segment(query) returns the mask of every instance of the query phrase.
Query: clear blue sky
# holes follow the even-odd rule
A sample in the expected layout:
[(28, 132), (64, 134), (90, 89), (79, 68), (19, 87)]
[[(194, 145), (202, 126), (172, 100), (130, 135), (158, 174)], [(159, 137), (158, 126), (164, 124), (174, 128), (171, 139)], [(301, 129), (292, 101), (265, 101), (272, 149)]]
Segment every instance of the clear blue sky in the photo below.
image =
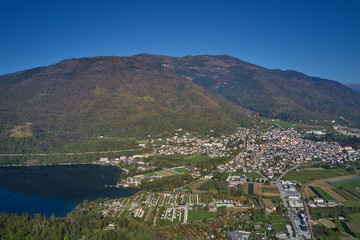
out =
[(216, 1), (206, 0), (166, 0), (162, 1), (152, 0), (146, 1), (130, 0), (126, 1), (58, 0), (39, 1), (35, 0), (0, 0), (0, 75), (39, 66), (46, 66), (67, 58), (106, 55), (126, 56), (141, 53), (161, 54), (172, 56), (181, 56), (203, 54), (227, 54), (255, 64), (270, 68), (293, 69), (314, 76), (345, 82), (360, 82), (360, 0), (220, 0)]

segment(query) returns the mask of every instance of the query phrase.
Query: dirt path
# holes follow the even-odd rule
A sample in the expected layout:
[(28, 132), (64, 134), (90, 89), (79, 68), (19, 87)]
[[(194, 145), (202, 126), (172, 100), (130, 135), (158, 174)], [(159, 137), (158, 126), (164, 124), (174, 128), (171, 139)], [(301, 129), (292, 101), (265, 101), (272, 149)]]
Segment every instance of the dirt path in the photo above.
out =
[(153, 225), (156, 226), (156, 222), (158, 215), (160, 211), (160, 208), (157, 208), (156, 211), (155, 217), (154, 218)]
[(149, 216), (150, 217), (153, 210), (153, 208), (149, 208), (145, 216), (144, 221), (145, 222), (147, 222), (149, 220)]

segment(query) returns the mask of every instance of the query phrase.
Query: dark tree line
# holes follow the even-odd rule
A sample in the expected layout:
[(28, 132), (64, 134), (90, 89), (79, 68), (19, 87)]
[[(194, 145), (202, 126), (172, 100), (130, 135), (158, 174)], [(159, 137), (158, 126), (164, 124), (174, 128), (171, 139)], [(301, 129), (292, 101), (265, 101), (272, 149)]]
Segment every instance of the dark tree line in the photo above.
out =
[[(164, 239), (164, 237), (159, 235), (154, 229), (140, 221), (133, 219), (124, 217), (110, 218), (104, 218), (100, 215), (92, 216), (91, 214), (74, 216), (70, 218), (59, 218), (52, 216), (47, 219), (44, 215), (38, 214), (31, 216), (27, 214), (14, 214), (2, 213), (0, 216), (0, 239), (13, 240), (25, 239), (28, 240), (47, 239), (51, 240), (74, 239), (99, 239), (103, 240), (132, 239)], [(114, 223), (115, 227), (113, 228), (106, 228), (110, 223)]]

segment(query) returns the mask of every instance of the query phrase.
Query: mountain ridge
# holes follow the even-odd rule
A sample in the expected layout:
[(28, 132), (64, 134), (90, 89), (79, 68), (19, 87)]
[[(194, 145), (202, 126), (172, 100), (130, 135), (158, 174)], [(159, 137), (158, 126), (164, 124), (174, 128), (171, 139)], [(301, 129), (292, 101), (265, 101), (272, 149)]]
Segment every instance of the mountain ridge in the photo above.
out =
[(359, 126), (360, 112), (360, 95), (337, 81), (308, 76), (303, 73), (292, 70), (288, 70), (284, 71), (276, 69), (273, 70), (249, 63), (236, 58), (223, 55), (214, 56), (210, 55), (201, 55), (199, 56), (189, 56), (182, 58), (170, 58), (162, 56), (148, 56), (148, 58), (159, 58), (173, 65), (176, 72), (181, 75), (203, 87), (243, 107), (258, 112), (263, 116), (295, 121), (308, 121), (311, 119), (318, 119), (322, 120), (331, 118), (345, 124), (354, 124)]
[(3, 104), (0, 108), (1, 133), (1, 142), (9, 147), (9, 130), (16, 126), (29, 122), (34, 124), (35, 137), (31, 143), (24, 143), (17, 139), (11, 138), (10, 140), (22, 144), (35, 146), (43, 150), (50, 150), (52, 145), (57, 146), (76, 144), (87, 139), (102, 135), (126, 137), (138, 137), (178, 128), (205, 133), (213, 130), (218, 133), (229, 132), (239, 126), (249, 127), (254, 124), (245, 109), (260, 113), (261, 116), (292, 121), (311, 122), (311, 120), (334, 120), (338, 123), (360, 126), (360, 94), (335, 81), (308, 76), (303, 73), (291, 70), (268, 69), (227, 55), (205, 55), (178, 57), (170, 57), (162, 55), (139, 54), (127, 57), (104, 56), (67, 59), (46, 67), (40, 67), (0, 76), (0, 99)]
[(352, 89), (357, 92), (360, 92), (360, 83), (348, 83), (344, 85), (346, 85), (346, 86)]
[[(31, 145), (43, 151), (50, 150), (55, 146), (68, 149), (82, 141), (88, 141), (102, 135), (121, 137), (142, 137), (179, 128), (204, 134), (208, 134), (212, 129), (216, 134), (233, 132), (237, 126), (251, 127), (253, 121), (242, 108), (195, 84), (180, 76), (164, 71), (163, 67), (148, 61), (139, 61), (135, 58), (103, 57), (68, 59), (47, 67), (42, 67), (0, 77), (0, 89), (2, 93), (0, 99), (4, 103), (0, 108), (0, 115), (3, 145), (8, 147), (4, 152), (14, 152), (25, 151), (21, 149), (12, 149), (10, 142), (15, 144)], [(21, 125), (32, 122), (35, 133), (31, 143), (23, 143), (23, 139), (9, 137), (9, 130), (17, 125)]]

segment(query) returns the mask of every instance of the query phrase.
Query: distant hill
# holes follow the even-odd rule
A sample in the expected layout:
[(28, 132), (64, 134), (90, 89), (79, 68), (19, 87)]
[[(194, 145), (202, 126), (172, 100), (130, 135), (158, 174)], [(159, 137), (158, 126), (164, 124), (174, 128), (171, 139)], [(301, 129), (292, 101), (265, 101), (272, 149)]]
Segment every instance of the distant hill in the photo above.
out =
[(345, 85), (354, 90), (358, 92), (360, 92), (360, 83), (348, 83), (350, 84), (345, 84)]
[(134, 56), (138, 59), (143, 59), (155, 63), (155, 62), (162, 63), (169, 71), (185, 78), (213, 92), (238, 105), (255, 111), (266, 117), (277, 118), (284, 120), (299, 121), (309, 122), (314, 119), (321, 120), (336, 120), (338, 123), (356, 126), (360, 127), (360, 94), (352, 90), (338, 82), (314, 77), (310, 77), (302, 73), (294, 71), (271, 70), (225, 55), (215, 56), (211, 55), (189, 56), (178, 58), (173, 58), (164, 56), (144, 55)]
[[(215, 134), (233, 132), (237, 126), (253, 126), (252, 121), (242, 108), (199, 86), (165, 67), (149, 58), (135, 57), (101, 57), (74, 59), (69, 59), (47, 67), (42, 67), (6, 75), (0, 77), (1, 104), (0, 109), (1, 136), (0, 141), (0, 152), (26, 152), (30, 149), (34, 151), (63, 151), (80, 150), (84, 151), (98, 150), (97, 141), (98, 136), (127, 138), (132, 137), (144, 137), (148, 135), (170, 131), (176, 128), (207, 134), (213, 129)], [(119, 143), (112, 143), (115, 149), (124, 146)], [(26, 129), (26, 136), (20, 134)], [(31, 126), (31, 134), (26, 126)], [(12, 134), (19, 137), (8, 137)]]

